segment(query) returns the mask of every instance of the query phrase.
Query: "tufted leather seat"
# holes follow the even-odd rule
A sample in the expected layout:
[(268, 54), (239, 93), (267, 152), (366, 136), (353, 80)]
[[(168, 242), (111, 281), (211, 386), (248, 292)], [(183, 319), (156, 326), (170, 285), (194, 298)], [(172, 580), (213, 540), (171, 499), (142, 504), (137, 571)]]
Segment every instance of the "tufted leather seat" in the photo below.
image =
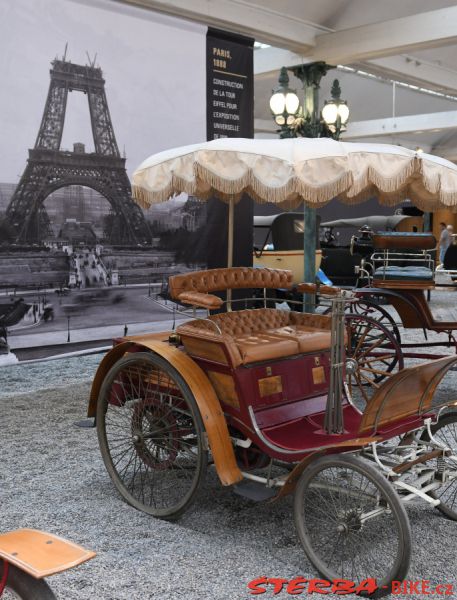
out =
[(419, 280), (424, 280), (429, 281), (433, 279), (433, 271), (429, 268), (422, 266), (404, 266), (404, 267), (389, 265), (391, 266), (381, 267), (374, 272), (374, 279), (414, 281)]
[(208, 319), (198, 319), (179, 326), (177, 330), (187, 351), (192, 355), (217, 360), (217, 355), (210, 347), (216, 343), (223, 346), (231, 364), (235, 367), (241, 364), (247, 364), (305, 353), (317, 352), (330, 349), (330, 334), (331, 316), (298, 313), (273, 309), (262, 308), (230, 312), (210, 316)]

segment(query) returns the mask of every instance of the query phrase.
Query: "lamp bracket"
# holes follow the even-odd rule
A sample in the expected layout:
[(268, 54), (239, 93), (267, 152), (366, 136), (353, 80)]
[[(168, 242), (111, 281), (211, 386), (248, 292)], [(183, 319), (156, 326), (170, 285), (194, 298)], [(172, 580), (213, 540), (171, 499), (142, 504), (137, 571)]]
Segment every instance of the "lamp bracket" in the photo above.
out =
[(315, 88), (319, 88), (322, 77), (326, 75), (329, 70), (336, 67), (329, 65), (322, 61), (304, 64), (293, 67), (290, 69), (297, 78), (301, 81), (304, 86), (311, 86)]

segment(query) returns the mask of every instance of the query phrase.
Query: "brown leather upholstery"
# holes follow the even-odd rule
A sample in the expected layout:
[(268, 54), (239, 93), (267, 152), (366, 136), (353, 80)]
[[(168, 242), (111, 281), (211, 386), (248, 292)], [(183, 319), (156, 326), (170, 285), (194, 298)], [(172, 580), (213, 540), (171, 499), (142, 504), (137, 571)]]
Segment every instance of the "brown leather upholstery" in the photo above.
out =
[(325, 285), (319, 285), (312, 283), (299, 283), (296, 287), (297, 292), (301, 293), (314, 294), (319, 293), (323, 295), (335, 296), (340, 292), (340, 288), (336, 287), (333, 287)]
[(264, 308), (230, 312), (210, 316), (207, 320), (194, 320), (178, 327), (177, 330), (187, 351), (192, 355), (217, 360), (214, 349), (207, 348), (216, 343), (222, 346), (232, 366), (279, 358), (302, 353), (317, 352), (330, 349), (330, 335), (331, 317), (323, 315), (307, 314)]
[(272, 330), (275, 334), (291, 337), (296, 340), (299, 346), (299, 353), (305, 353), (329, 349), (331, 336), (330, 331), (326, 331), (300, 326), (289, 326)]
[(263, 268), (233, 267), (234, 268), (224, 268), (193, 272), (185, 274), (176, 275), (169, 278), (169, 291), (171, 298), (180, 300), (182, 292), (195, 292), (208, 293), (230, 289), (269, 288), (267, 289), (288, 288), (292, 287), (292, 272), (287, 270), (283, 270)]
[(298, 342), (295, 337), (278, 335), (268, 332), (261, 332), (238, 336), (234, 340), (241, 357), (242, 363), (245, 364), (278, 358), (292, 355), (299, 354), (300, 350)]
[(179, 294), (179, 299), (183, 304), (187, 304), (211, 310), (220, 308), (223, 304), (223, 300), (217, 296), (211, 294), (207, 294), (199, 292), (183, 292)]

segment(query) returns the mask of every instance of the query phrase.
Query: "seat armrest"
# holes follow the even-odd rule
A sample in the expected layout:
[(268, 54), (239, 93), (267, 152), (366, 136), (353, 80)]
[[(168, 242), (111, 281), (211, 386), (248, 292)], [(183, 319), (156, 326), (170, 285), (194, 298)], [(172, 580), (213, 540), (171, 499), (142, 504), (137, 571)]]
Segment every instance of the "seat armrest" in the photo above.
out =
[(295, 288), (297, 292), (302, 293), (308, 293), (313, 294), (317, 293), (325, 295), (334, 296), (338, 295), (340, 288), (323, 285), (318, 286), (312, 283), (299, 283)]
[(221, 307), (224, 301), (219, 297), (212, 294), (208, 294), (200, 292), (189, 291), (187, 292), (183, 292), (178, 295), (177, 300), (185, 304), (208, 309), (217, 309)]

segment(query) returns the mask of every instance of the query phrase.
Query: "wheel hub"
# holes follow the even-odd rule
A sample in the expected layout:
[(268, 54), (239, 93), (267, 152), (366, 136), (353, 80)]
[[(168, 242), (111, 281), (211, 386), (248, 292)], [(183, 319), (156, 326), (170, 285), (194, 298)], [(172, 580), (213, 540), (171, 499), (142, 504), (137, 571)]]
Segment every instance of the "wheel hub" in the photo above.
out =
[(176, 420), (170, 411), (165, 407), (153, 399), (145, 399), (136, 405), (132, 417), (132, 440), (136, 451), (141, 460), (151, 468), (157, 470), (169, 469), (173, 465), (178, 453), (178, 444)]
[(336, 528), (338, 533), (346, 535), (350, 533), (356, 532), (361, 530), (363, 526), (360, 516), (360, 512), (357, 510), (351, 510), (346, 513), (339, 521)]

